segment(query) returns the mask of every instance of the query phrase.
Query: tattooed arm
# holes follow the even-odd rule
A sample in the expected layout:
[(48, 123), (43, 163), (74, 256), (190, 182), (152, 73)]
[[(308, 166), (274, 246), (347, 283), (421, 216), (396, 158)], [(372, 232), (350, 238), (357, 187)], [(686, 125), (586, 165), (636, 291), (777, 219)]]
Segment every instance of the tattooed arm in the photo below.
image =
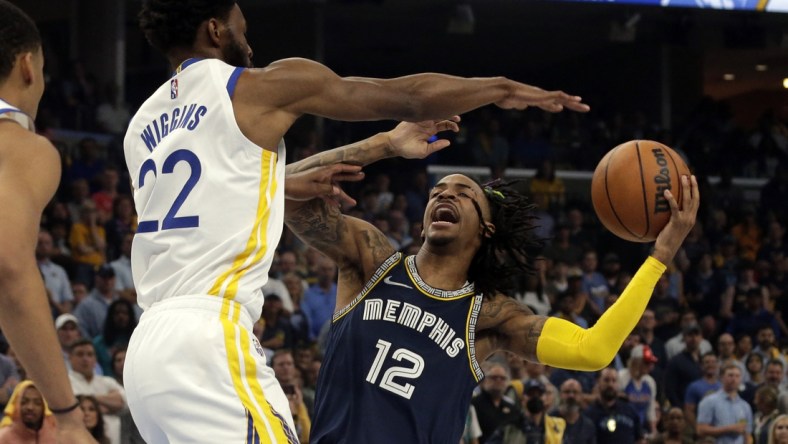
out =
[(536, 346), (547, 317), (535, 315), (529, 307), (503, 294), (497, 294), (489, 298), (485, 297), (479, 315), (477, 326), (476, 350), (480, 361), (496, 351), (505, 350), (518, 354), (524, 358), (537, 363)]
[(370, 278), (379, 265), (388, 257), (396, 251), (384, 234), (372, 225), (362, 220), (341, 214), (338, 206), (324, 199), (313, 199), (306, 202), (287, 201), (285, 221), (288, 227), (306, 244), (318, 250), (336, 262), (339, 268), (339, 281), (337, 299), (337, 308), (346, 306)]
[(459, 130), (457, 123), (461, 119), (455, 115), (452, 119), (439, 121), (427, 121), (416, 123), (402, 122), (390, 131), (377, 134), (367, 139), (348, 145), (319, 153), (297, 162), (287, 165), (286, 174), (298, 173), (315, 167), (343, 163), (363, 166), (384, 159), (397, 156), (412, 159), (422, 159), (435, 152), (449, 146), (449, 141), (442, 139), (430, 143), (429, 139), (439, 132), (449, 130), (456, 132)]

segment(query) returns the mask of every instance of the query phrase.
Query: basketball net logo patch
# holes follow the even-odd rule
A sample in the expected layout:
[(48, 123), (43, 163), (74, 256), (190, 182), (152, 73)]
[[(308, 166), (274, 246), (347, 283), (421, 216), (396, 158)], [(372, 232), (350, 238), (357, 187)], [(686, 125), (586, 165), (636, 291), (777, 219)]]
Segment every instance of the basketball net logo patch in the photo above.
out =
[(172, 79), (171, 82), (171, 99), (176, 99), (178, 96), (178, 79)]

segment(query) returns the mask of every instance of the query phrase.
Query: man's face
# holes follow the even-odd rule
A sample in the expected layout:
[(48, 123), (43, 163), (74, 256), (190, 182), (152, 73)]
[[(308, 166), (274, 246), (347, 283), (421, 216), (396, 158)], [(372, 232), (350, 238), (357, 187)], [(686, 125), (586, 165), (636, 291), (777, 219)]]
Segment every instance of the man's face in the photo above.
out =
[(610, 401), (616, 398), (618, 393), (618, 377), (616, 369), (607, 368), (602, 371), (598, 383), (599, 391), (603, 399)]
[(764, 328), (758, 331), (757, 337), (760, 348), (764, 351), (768, 351), (773, 345), (775, 340), (775, 336), (774, 331), (770, 328)]
[(575, 380), (568, 380), (561, 385), (560, 396), (562, 401), (569, 399), (573, 399), (577, 400), (580, 396), (582, 394), (582, 390), (579, 382)]
[(38, 390), (34, 387), (29, 387), (24, 390), (22, 395), (20, 407), (20, 418), (23, 424), (28, 428), (37, 430), (40, 428), (44, 415), (44, 403), (43, 398)]
[(45, 259), (50, 258), (53, 247), (53, 240), (50, 233), (41, 231), (43, 232), (39, 232), (38, 238), (38, 242), (36, 248), (36, 257), (40, 259)]
[(224, 33), (227, 39), (223, 39), (221, 49), (223, 61), (233, 66), (251, 68), (253, 53), (251, 48), (246, 39), (247, 24), (242, 12), (237, 4), (231, 9), (225, 25)]
[(70, 321), (65, 323), (62, 327), (57, 330), (58, 337), (61, 347), (67, 347), (69, 346), (81, 337), (78, 327), (73, 321)]
[(685, 423), (684, 413), (681, 409), (673, 408), (667, 413), (665, 425), (668, 431), (675, 433), (680, 432), (684, 429)]
[(733, 356), (735, 349), (735, 345), (733, 337), (729, 334), (725, 333), (726, 334), (722, 334), (718, 340), (718, 348), (720, 357), (727, 358)]
[(656, 325), (656, 320), (654, 312), (651, 310), (646, 310), (643, 314), (639, 323), (639, 326), (644, 329), (649, 331), (653, 330)]
[(93, 374), (93, 370), (96, 364), (96, 358), (94, 348), (89, 343), (75, 348), (71, 352), (69, 358), (72, 368), (74, 371), (79, 373), (88, 378), (92, 378)]
[(285, 252), (280, 255), (280, 261), (279, 265), (282, 273), (287, 273), (294, 272), (297, 266), (297, 259), (294, 253), (290, 252)]
[(498, 366), (494, 366), (485, 373), (484, 386), (485, 391), (494, 396), (502, 396), (509, 384), (509, 379), (504, 368)]
[(275, 373), (275, 375), (278, 381), (283, 384), (290, 384), (293, 382), (295, 369), (294, 360), (291, 354), (287, 353), (276, 357), (272, 367)]
[(95, 279), (96, 285), (96, 289), (101, 293), (108, 293), (112, 291), (115, 287), (115, 276), (103, 276), (97, 275)]
[(738, 368), (733, 367), (727, 369), (724, 373), (722, 377), (722, 382), (724, 390), (728, 392), (732, 391), (737, 390), (741, 383), (741, 374)]
[(783, 368), (778, 364), (772, 363), (767, 365), (765, 376), (766, 382), (773, 385), (778, 385), (782, 382), (783, 376)]
[(458, 240), (473, 246), (474, 252), (481, 243), (482, 226), (474, 202), (478, 204), (485, 221), (490, 219), (488, 203), (483, 191), (474, 181), (463, 175), (455, 174), (443, 178), (430, 192), (429, 198), (423, 219), (424, 231), (427, 244), (440, 247)]
[(683, 336), (687, 351), (694, 352), (698, 350), (702, 339), (702, 335), (697, 331), (691, 331), (683, 335)]
[(713, 376), (717, 374), (719, 370), (719, 365), (717, 357), (712, 355), (705, 355), (702, 360), (702, 368), (704, 375)]

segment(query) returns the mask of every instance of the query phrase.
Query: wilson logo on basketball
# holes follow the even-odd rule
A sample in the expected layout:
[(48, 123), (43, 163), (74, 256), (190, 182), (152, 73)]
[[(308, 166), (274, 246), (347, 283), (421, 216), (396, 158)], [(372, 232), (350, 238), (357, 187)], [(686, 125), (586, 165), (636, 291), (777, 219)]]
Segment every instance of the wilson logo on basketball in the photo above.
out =
[(664, 195), (664, 190), (671, 190), (671, 185), (670, 170), (668, 166), (668, 162), (662, 149), (656, 148), (651, 150), (657, 164), (660, 168), (654, 177), (654, 181), (657, 186), (655, 193), (655, 202), (654, 213), (670, 212), (670, 207), (668, 202)]

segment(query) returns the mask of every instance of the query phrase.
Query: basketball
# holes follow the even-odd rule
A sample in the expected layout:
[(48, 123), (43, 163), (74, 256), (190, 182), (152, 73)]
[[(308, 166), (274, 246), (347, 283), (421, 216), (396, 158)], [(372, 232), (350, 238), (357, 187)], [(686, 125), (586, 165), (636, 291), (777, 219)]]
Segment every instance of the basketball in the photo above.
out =
[(677, 202), (681, 205), (681, 175), (689, 175), (689, 169), (681, 157), (672, 149), (658, 142), (647, 140), (632, 140), (619, 145), (608, 152), (600, 161), (593, 174), (591, 190), (594, 209), (602, 224), (615, 235), (626, 240), (636, 242), (652, 242), (668, 222), (671, 215), (670, 204), (664, 196), (664, 190), (671, 190)]

